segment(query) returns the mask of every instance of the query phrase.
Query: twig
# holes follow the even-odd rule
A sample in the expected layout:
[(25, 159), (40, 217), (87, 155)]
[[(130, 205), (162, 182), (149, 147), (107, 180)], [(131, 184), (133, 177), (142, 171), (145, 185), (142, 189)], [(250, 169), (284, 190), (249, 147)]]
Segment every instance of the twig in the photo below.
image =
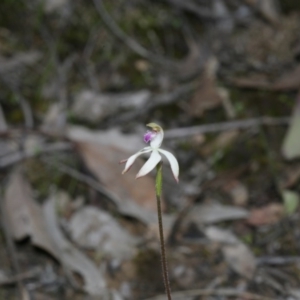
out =
[(144, 58), (157, 63), (164, 65), (164, 67), (175, 68), (175, 62), (151, 53), (151, 52), (142, 46), (120, 29), (120, 28), (108, 13), (105, 8), (103, 4), (103, 0), (93, 0), (97, 10), (99, 13), (103, 21), (107, 27), (111, 32), (115, 36), (134, 52)]
[(59, 133), (61, 134), (54, 133), (48, 130), (48, 131), (41, 128), (33, 128), (35, 129), (20, 127), (15, 127), (11, 126), (5, 131), (0, 132), (0, 138), (13, 138), (17, 136), (21, 136), (24, 134), (35, 134), (43, 136), (49, 138), (60, 138), (61, 140), (68, 141), (68, 138), (63, 135), (65, 133), (63, 132)]
[(60, 162), (58, 162), (53, 160), (43, 159), (42, 157), (42, 161), (51, 166), (56, 168), (60, 171), (84, 183), (100, 193), (113, 202), (116, 206), (120, 206), (120, 201), (116, 198), (106, 189), (98, 182), (92, 178), (91, 177), (79, 172), (76, 170)]
[[(42, 56), (42, 53), (37, 51), (29, 51), (31, 52), (26, 52), (17, 54), (13, 56), (13, 57), (9, 59), (1, 60), (0, 69), (0, 76), (3, 77), (7, 76), (7, 74), (21, 70), (26, 66), (31, 66), (35, 64)], [(17, 80), (22, 74), (22, 70), (20, 74), (19, 73)]]
[(54, 167), (60, 171), (82, 182), (101, 194), (115, 206), (113, 210), (119, 214), (132, 217), (139, 220), (145, 224), (147, 224), (155, 222), (155, 213), (147, 211), (140, 206), (127, 201), (122, 201), (97, 181), (91, 177), (82, 173), (81, 173), (74, 169), (58, 161), (50, 160), (42, 158), (43, 162), (49, 164), (49, 166)]
[[(176, 300), (183, 300), (189, 298), (187, 297), (206, 296), (210, 296), (214, 295), (217, 296), (238, 297), (236, 296), (242, 297), (246, 299), (253, 300), (275, 300), (275, 298), (271, 298), (255, 294), (248, 292), (238, 291), (240, 290), (229, 288), (221, 288), (219, 289), (201, 289), (189, 290), (185, 291), (173, 292), (173, 299)], [(163, 295), (160, 295), (155, 297), (144, 299), (147, 300), (164, 300), (167, 298)]]
[(260, 265), (267, 265), (265, 264), (272, 265), (280, 265), (295, 264), (300, 262), (300, 257), (298, 256), (286, 256), (288, 257), (280, 256), (268, 256), (264, 257), (261, 257), (257, 258), (257, 263)]
[(10, 166), (23, 160), (36, 156), (46, 153), (70, 150), (72, 146), (68, 143), (64, 142), (58, 142), (56, 143), (43, 145), (40, 149), (36, 150), (35, 149), (30, 151), (17, 151), (13, 153), (8, 153), (10, 154), (1, 157), (0, 160), (0, 168), (5, 168)]
[(36, 278), (38, 276), (42, 273), (42, 271), (40, 267), (37, 267), (33, 269), (26, 272), (21, 273), (14, 276), (3, 279), (0, 280), (0, 286), (11, 285), (12, 285), (19, 282), (17, 281), (23, 280)]
[(255, 127), (263, 125), (275, 126), (276, 125), (285, 125), (290, 123), (291, 117), (281, 117), (277, 118), (269, 117), (259, 117), (261, 118), (256, 118), (243, 120), (224, 122), (195, 126), (183, 128), (173, 129), (165, 131), (165, 138), (182, 138), (199, 134), (214, 132), (226, 131), (236, 129), (245, 129), (251, 127)]
[(56, 91), (57, 97), (62, 108), (65, 109), (67, 108), (67, 86), (66, 88), (68, 78), (68, 74), (71, 68), (78, 57), (77, 54), (73, 54), (69, 56), (62, 62), (59, 61), (57, 57), (56, 51), (54, 54), (54, 61), (56, 68), (57, 77), (56, 86)]

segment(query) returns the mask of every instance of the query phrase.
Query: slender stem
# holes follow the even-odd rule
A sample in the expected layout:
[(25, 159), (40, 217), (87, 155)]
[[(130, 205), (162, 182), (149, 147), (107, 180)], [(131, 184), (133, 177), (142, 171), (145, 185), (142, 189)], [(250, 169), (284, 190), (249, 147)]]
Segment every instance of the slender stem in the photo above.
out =
[(162, 182), (162, 163), (159, 163), (157, 167), (156, 184), (156, 197), (157, 201), (158, 217), (159, 230), (160, 238), (161, 252), (161, 256), (162, 270), (165, 288), (166, 293), (168, 298), (168, 300), (171, 300), (171, 292), (169, 278), (167, 264), (166, 256), (165, 251), (165, 247), (163, 231), (162, 213), (161, 206)]

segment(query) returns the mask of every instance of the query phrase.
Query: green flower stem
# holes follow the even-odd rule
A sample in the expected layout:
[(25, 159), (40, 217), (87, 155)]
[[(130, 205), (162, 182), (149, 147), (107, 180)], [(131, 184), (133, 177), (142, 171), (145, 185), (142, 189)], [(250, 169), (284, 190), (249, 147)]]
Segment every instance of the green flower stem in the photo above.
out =
[(161, 252), (161, 256), (162, 270), (165, 288), (166, 293), (168, 298), (168, 300), (171, 300), (171, 292), (169, 278), (167, 264), (166, 256), (165, 251), (165, 247), (163, 231), (162, 213), (161, 206), (162, 182), (162, 163), (160, 162), (157, 167), (156, 184), (156, 196), (157, 202), (158, 216), (159, 230), (160, 238)]

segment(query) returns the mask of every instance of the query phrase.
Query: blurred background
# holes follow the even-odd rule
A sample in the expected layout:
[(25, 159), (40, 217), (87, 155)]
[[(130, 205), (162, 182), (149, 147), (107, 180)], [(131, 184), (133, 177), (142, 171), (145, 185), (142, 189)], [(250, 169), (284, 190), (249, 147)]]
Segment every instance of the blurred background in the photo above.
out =
[(300, 171), (300, 2), (296, 0), (99, 0), (1, 0), (0, 9), (0, 299), (44, 300), (59, 299), (85, 300), (98, 299), (144, 299), (165, 300), (161, 269), (154, 181), (155, 172), (135, 181), (135, 175), (148, 157), (141, 157), (127, 174), (122, 175), (123, 166), (117, 163), (145, 147), (143, 136), (148, 122), (156, 122), (164, 128), (165, 138), (162, 147), (174, 153), (180, 164), (179, 185), (174, 181), (167, 160), (163, 167), (164, 226), (173, 299), (242, 300), (300, 299), (300, 215), (299, 211)]

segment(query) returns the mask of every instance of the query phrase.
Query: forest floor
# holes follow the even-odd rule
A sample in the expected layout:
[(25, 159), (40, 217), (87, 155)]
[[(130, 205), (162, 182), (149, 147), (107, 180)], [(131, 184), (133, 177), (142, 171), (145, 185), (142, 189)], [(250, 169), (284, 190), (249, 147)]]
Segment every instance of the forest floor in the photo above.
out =
[(84, 0), (2, 0), (0, 4), (0, 293), (0, 299), (45, 300), (58, 299), (87, 300), (96, 299), (165, 300), (161, 267), (155, 192), (155, 171), (137, 181), (135, 177), (147, 156), (139, 158), (127, 174), (122, 175), (123, 166), (118, 163), (146, 146), (143, 140), (149, 121), (162, 125), (165, 134), (162, 147), (175, 154), (180, 166), (179, 184), (174, 180), (167, 160), (163, 164), (163, 219), (173, 300), (219, 300), (236, 299), (243, 300), (300, 299), (300, 28), (300, 1), (254, 0), (188, 0), (182, 1)]

